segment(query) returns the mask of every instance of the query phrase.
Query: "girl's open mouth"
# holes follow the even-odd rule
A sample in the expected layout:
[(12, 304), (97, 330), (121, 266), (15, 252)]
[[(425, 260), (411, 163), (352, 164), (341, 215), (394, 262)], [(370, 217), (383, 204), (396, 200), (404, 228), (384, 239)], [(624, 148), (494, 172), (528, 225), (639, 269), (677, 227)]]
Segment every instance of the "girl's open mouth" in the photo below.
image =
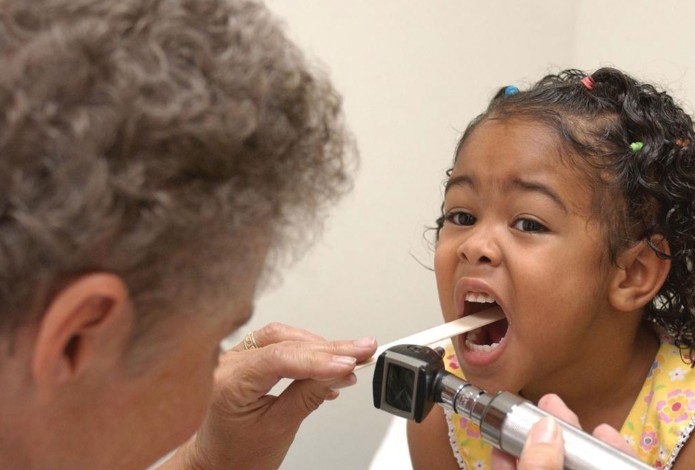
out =
[[(498, 348), (503, 341), (507, 332), (509, 324), (508, 319), (504, 318), (503, 319), (468, 332), (465, 337), (465, 344), (466, 348), (473, 351), (486, 352), (491, 352)], [(492, 297), (483, 293), (468, 293), (465, 297), (463, 316), (464, 316), (491, 309), (497, 309), (501, 311), (501, 308)]]

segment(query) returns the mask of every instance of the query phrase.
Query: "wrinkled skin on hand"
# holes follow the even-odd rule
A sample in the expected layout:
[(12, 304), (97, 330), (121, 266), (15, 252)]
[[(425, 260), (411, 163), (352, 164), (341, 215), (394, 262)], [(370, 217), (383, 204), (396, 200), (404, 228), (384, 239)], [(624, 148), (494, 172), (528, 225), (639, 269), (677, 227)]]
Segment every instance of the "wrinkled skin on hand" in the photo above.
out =
[[(215, 376), (215, 385), (208, 414), (198, 433), (173, 456), (163, 468), (205, 469), (232, 468), (274, 469), (279, 467), (303, 420), (326, 400), (337, 399), (339, 389), (356, 383), (353, 371), (356, 364), (369, 358), (375, 353), (377, 344), (374, 339), (330, 341), (307, 331), (277, 323), (272, 323), (254, 332), (258, 349), (244, 350), (242, 342), (222, 355)], [(293, 380), (278, 396), (270, 395), (271, 389), (283, 378)]]

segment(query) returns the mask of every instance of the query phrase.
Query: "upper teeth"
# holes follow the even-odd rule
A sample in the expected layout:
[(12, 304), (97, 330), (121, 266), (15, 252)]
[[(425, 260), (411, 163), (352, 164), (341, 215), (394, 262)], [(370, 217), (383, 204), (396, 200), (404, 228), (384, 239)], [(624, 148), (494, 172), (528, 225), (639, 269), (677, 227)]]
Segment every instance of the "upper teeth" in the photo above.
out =
[(486, 294), (482, 293), (476, 293), (470, 292), (465, 295), (465, 300), (469, 302), (486, 303), (494, 303), (495, 301), (493, 298)]

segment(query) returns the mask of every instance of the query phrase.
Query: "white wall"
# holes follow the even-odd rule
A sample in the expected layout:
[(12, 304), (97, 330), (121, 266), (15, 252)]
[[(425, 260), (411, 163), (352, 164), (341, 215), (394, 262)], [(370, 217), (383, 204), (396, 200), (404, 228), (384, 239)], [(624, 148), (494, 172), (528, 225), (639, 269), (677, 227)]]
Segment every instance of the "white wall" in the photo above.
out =
[[(275, 319), (301, 326), (333, 339), (373, 335), (384, 343), (441, 322), (432, 273), (415, 261), (431, 266), (431, 253), (421, 235), (438, 215), (442, 182), (459, 134), (500, 86), (513, 83), (524, 87), (545, 73), (572, 66), (592, 68), (603, 63), (613, 63), (659, 79), (664, 76), (670, 84), (693, 89), (692, 67), (695, 56), (690, 52), (685, 21), (694, 17), (695, 9), (684, 1), (675, 19), (663, 3), (640, 1), (609, 2), (592, 0), (570, 2), (501, 0), (491, 2), (464, 0), (417, 1), (413, 0), (269, 0), (269, 6), (286, 20), (289, 33), (311, 56), (319, 58), (328, 68), (335, 83), (344, 96), (347, 118), (361, 148), (362, 162), (353, 193), (334, 210), (320, 244), (286, 274), (284, 284), (260, 298), (250, 329)], [(359, 385), (344, 391), (338, 401), (326, 404), (306, 421), (282, 469), (365, 469), (391, 417), (371, 405), (371, 369), (358, 372)]]
[(690, 0), (671, 0), (664, 2), (645, 0), (582, 0), (577, 11), (576, 49), (575, 60), (578, 67), (591, 69), (606, 65), (615, 66), (627, 71), (644, 80), (657, 83), (673, 93), (680, 103), (692, 113), (695, 108), (695, 53), (693, 49), (695, 42), (695, 3)]

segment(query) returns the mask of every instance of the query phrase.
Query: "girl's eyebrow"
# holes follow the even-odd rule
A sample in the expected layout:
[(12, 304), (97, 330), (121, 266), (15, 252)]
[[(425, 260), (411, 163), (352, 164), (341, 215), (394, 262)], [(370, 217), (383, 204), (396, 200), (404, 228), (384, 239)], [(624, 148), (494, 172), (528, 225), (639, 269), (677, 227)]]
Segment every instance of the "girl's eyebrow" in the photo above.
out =
[(537, 192), (546, 196), (554, 202), (568, 215), (569, 212), (561, 197), (552, 189), (546, 185), (536, 182), (523, 180), (523, 179), (516, 178), (511, 181), (511, 186), (517, 187), (524, 191)]
[(445, 189), (444, 193), (447, 193), (451, 187), (456, 186), (469, 186), (473, 189), (475, 189), (476, 185), (472, 178), (466, 175), (460, 175), (462, 176), (451, 177), (446, 183)]
[[(559, 206), (567, 215), (569, 212), (562, 198), (552, 189), (546, 185), (538, 182), (524, 180), (519, 178), (516, 178), (511, 181), (511, 186), (518, 188), (524, 191), (541, 193), (546, 196)], [(463, 186), (467, 186), (474, 190), (476, 189), (477, 184), (473, 177), (466, 175), (459, 175), (448, 180), (445, 187), (445, 195), (452, 187)]]

